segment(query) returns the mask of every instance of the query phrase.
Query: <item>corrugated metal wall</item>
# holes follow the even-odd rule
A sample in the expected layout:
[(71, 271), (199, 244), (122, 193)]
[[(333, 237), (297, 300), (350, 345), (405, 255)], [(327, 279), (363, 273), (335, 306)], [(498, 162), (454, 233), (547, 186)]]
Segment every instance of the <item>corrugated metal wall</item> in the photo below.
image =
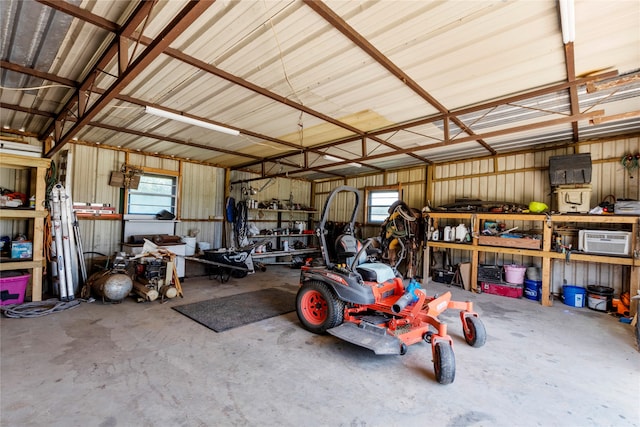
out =
[[(354, 178), (322, 181), (315, 184), (315, 206), (321, 208), (331, 189), (342, 184), (354, 186), (364, 192), (364, 187), (401, 184), (404, 201), (414, 208), (420, 208), (429, 204), (435, 207), (453, 202), (457, 199), (466, 198), (527, 204), (533, 200), (545, 202), (552, 207), (553, 197), (549, 178), (548, 165), (550, 156), (577, 153), (592, 153), (592, 191), (590, 205), (595, 206), (610, 194), (620, 198), (640, 200), (640, 170), (630, 175), (622, 166), (621, 159), (624, 154), (634, 154), (640, 152), (640, 137), (580, 143), (573, 147), (553, 148), (537, 151), (440, 164), (434, 166), (394, 171)], [(611, 286), (618, 292), (627, 279), (627, 269), (617, 266), (573, 262), (555, 261), (553, 267), (552, 285), (555, 293), (560, 289), (564, 281), (585, 286), (592, 284)], [(540, 259), (508, 255), (497, 257), (493, 254), (487, 253), (482, 261), (489, 264), (520, 263), (540, 266)], [(331, 220), (345, 221), (348, 210), (345, 201), (339, 199), (340, 210)], [(453, 263), (469, 261), (470, 254), (466, 251), (453, 251)], [(365, 227), (365, 237), (374, 236), (380, 232), (378, 226)], [(534, 224), (521, 222), (511, 222), (507, 225), (530, 229)], [(430, 176), (431, 187), (427, 188), (427, 172)]]
[[(366, 188), (400, 185), (402, 192), (402, 198), (410, 207), (421, 209), (425, 204), (426, 175), (427, 171), (426, 167), (421, 166), (406, 169), (337, 180), (330, 180), (319, 182), (314, 185), (314, 205), (318, 210), (322, 210), (331, 190), (341, 185), (351, 186), (359, 190), (361, 198), (361, 207), (356, 216), (356, 221), (364, 224), (362, 231), (365, 237), (375, 236), (379, 234), (381, 228), (377, 225), (365, 225), (364, 201)], [(335, 200), (329, 217), (331, 221), (344, 222), (349, 221), (353, 208), (353, 199), (345, 194), (339, 194)]]
[[(465, 198), (513, 202), (527, 204), (533, 200), (542, 201), (552, 207), (554, 203), (548, 169), (549, 157), (556, 155), (575, 154), (572, 148), (562, 148), (483, 159), (439, 165), (433, 167), (433, 206), (453, 203), (456, 199)], [(590, 206), (596, 206), (608, 195), (614, 195), (618, 198), (627, 198), (640, 200), (639, 177), (640, 173), (629, 174), (621, 164), (621, 159), (624, 154), (640, 152), (640, 137), (603, 141), (578, 144), (575, 148), (575, 153), (591, 153), (592, 163), (592, 190)], [(554, 261), (552, 272), (552, 292), (559, 292), (564, 282), (581, 286), (592, 285), (612, 286), (618, 293), (626, 280), (624, 267), (600, 264)], [(536, 258), (505, 255), (498, 257), (487, 252), (484, 256), (483, 262), (490, 264), (518, 263), (540, 266), (540, 260)], [(453, 251), (454, 263), (468, 261), (470, 254), (465, 251)], [(509, 222), (508, 226), (519, 226), (521, 229), (535, 227), (535, 223)]]
[(197, 236), (197, 241), (211, 243), (213, 248), (220, 248), (223, 244), (223, 222), (225, 170), (209, 166), (184, 162), (182, 166), (180, 209), (181, 222), (176, 224), (176, 235)]
[[(131, 165), (153, 169), (156, 173), (181, 171), (180, 186), (180, 211), (182, 220), (176, 224), (176, 235), (189, 235), (197, 232), (197, 240), (211, 243), (215, 247), (221, 247), (223, 234), (222, 227), (224, 195), (225, 169), (185, 162), (171, 159), (154, 157), (83, 145), (71, 144), (70, 149), (73, 157), (72, 164), (72, 198), (74, 202), (99, 203), (108, 203), (115, 207), (117, 212), (123, 212), (123, 190), (117, 187), (108, 186), (111, 172), (119, 170), (125, 162)], [(118, 220), (105, 220), (81, 219), (79, 223), (85, 252), (99, 252), (109, 256), (120, 249), (122, 234), (122, 222)]]
[[(552, 198), (548, 175), (548, 162), (550, 155), (571, 154), (571, 147), (435, 165), (336, 180), (317, 182), (313, 186), (309, 182), (285, 178), (259, 180), (231, 185), (231, 194), (238, 200), (243, 200), (242, 187), (249, 185), (261, 191), (253, 197), (264, 202), (276, 199), (286, 203), (292, 196), (294, 202), (321, 210), (331, 189), (341, 185), (355, 186), (364, 198), (364, 188), (399, 184), (403, 190), (403, 200), (413, 207), (420, 209), (429, 201), (432, 206), (442, 205), (463, 197), (525, 203), (535, 199), (552, 205)], [(124, 162), (153, 169), (181, 172), (181, 217), (185, 219), (177, 227), (177, 234), (184, 235), (199, 229), (198, 241), (207, 241), (219, 248), (223, 243), (223, 219), (226, 170), (209, 166), (163, 158), (144, 156), (90, 146), (71, 144), (70, 149), (73, 156), (72, 175), (72, 197), (75, 202), (109, 203), (121, 211), (121, 189), (108, 185), (111, 171), (120, 169)], [(609, 194), (630, 199), (640, 199), (640, 171), (627, 172), (620, 161), (624, 154), (640, 152), (640, 137), (581, 143), (575, 146), (576, 152), (592, 154), (592, 207)], [(554, 262), (553, 287), (556, 292), (564, 281), (585, 285), (598, 284), (613, 286), (618, 290), (625, 279), (626, 270), (620, 267), (597, 264)], [(82, 219), (80, 223), (84, 250), (110, 254), (119, 250), (122, 230), (120, 221)], [(338, 198), (330, 219), (334, 221), (347, 221), (354, 203), (344, 195)], [(497, 259), (491, 254), (486, 254), (485, 262), (539, 264), (539, 259), (507, 256)], [(16, 184), (15, 172), (2, 170), (0, 177), (4, 185)], [(232, 172), (231, 181), (257, 179), (258, 175), (242, 172)], [(260, 218), (259, 228), (272, 228), (277, 224), (269, 218)], [(365, 237), (377, 235), (380, 227), (370, 226), (362, 230)], [(468, 254), (458, 250), (454, 255), (454, 262), (468, 261)], [(4, 223), (1, 235), (15, 233), (13, 226)], [(358, 212), (357, 220), (364, 222), (363, 212)], [(320, 213), (314, 215), (314, 219), (319, 220)], [(429, 189), (426, 184), (429, 179), (431, 184)]]
[[(109, 185), (111, 172), (119, 170), (125, 160), (125, 153), (113, 150), (101, 149), (89, 146), (72, 144), (68, 146), (72, 157), (71, 170), (71, 195), (74, 203), (104, 203), (115, 207), (117, 212), (120, 212), (121, 189)], [(104, 220), (80, 219), (79, 223), (84, 253), (96, 252), (106, 255), (111, 255), (115, 252), (120, 250), (120, 245), (122, 234), (122, 222), (117, 220)], [(54, 161), (59, 165), (59, 155)]]
[[(275, 201), (286, 210), (291, 201), (303, 208), (312, 208), (311, 193), (311, 182), (286, 178), (260, 179), (259, 175), (246, 172), (232, 171), (230, 181), (236, 183), (231, 186), (231, 194), (237, 202), (252, 199), (266, 205)], [(278, 214), (269, 212), (250, 210), (248, 216), (248, 222), (252, 223), (260, 230), (281, 227), (293, 227), (296, 221), (307, 221), (309, 215), (304, 212), (284, 212), (280, 214), (281, 221), (278, 225)], [(250, 188), (256, 190), (256, 195), (248, 195), (244, 191)], [(312, 214), (313, 219), (317, 219), (317, 214)]]

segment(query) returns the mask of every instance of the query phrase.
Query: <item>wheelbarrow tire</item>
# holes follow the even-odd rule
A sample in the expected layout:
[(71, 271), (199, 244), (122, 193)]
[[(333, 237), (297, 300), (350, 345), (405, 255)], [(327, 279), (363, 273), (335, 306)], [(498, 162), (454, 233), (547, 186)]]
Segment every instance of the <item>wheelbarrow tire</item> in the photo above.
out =
[(484, 325), (482, 321), (477, 317), (473, 316), (465, 317), (466, 326), (465, 333), (465, 339), (468, 344), (473, 347), (482, 347), (486, 342), (486, 330)]
[(318, 334), (324, 334), (327, 330), (342, 324), (344, 317), (344, 302), (338, 298), (330, 288), (324, 283), (320, 281), (309, 281), (303, 283), (296, 296), (296, 309), (298, 317), (303, 327), (311, 332)]
[(439, 383), (444, 385), (452, 383), (455, 378), (455, 357), (450, 343), (446, 342), (436, 342), (434, 349), (434, 368), (436, 379)]

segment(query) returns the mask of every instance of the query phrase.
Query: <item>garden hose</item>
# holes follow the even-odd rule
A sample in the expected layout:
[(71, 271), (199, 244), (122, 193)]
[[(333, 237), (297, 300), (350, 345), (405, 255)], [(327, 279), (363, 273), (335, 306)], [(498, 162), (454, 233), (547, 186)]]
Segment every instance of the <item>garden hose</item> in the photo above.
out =
[(54, 298), (43, 301), (31, 302), (14, 305), (0, 306), (0, 310), (6, 317), (15, 318), (30, 318), (39, 317), (61, 311), (77, 307), (79, 306), (82, 300), (78, 299), (66, 302), (64, 302)]

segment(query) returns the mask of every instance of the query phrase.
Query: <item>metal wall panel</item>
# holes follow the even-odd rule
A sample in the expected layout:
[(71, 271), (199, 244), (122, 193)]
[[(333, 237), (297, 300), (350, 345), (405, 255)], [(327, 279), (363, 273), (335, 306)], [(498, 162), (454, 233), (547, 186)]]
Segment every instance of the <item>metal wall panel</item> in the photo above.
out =
[(224, 206), (224, 190), (225, 170), (208, 166), (189, 163), (184, 163), (182, 168), (181, 191), (181, 217), (187, 219), (222, 219)]
[[(529, 153), (501, 156), (494, 159), (480, 159), (434, 166), (433, 205), (436, 206), (454, 202), (456, 198), (475, 198), (488, 201), (492, 200), (526, 204), (533, 200), (544, 202), (551, 207), (554, 202), (550, 184), (548, 167), (549, 157), (557, 155), (574, 154), (570, 148), (551, 149)], [(590, 206), (596, 206), (609, 194), (621, 198), (640, 199), (640, 173), (627, 173), (620, 161), (623, 155), (640, 152), (640, 137), (577, 144), (576, 153), (591, 153), (592, 161), (592, 190)], [(552, 285), (553, 292), (559, 292), (564, 281), (583, 286), (594, 284), (612, 286), (618, 294), (624, 282), (625, 269), (619, 266), (572, 262), (568, 264), (556, 261), (553, 268)], [(540, 266), (540, 260), (536, 258), (504, 255), (484, 254), (484, 262), (491, 264), (517, 263)], [(454, 251), (454, 263), (469, 261), (469, 253), (465, 251)], [(528, 224), (514, 224), (526, 228)]]
[(152, 156), (148, 156), (141, 154), (130, 153), (128, 156), (128, 163), (134, 166), (143, 167), (166, 170), (169, 171), (178, 172), (180, 167), (180, 161), (171, 159), (156, 157)]
[[(121, 212), (120, 200), (121, 188), (109, 186), (110, 175), (112, 171), (118, 171), (124, 162), (124, 153), (112, 150), (106, 150), (95, 147), (73, 144), (69, 144), (69, 151), (71, 158), (71, 183), (70, 194), (74, 203), (98, 203), (109, 204), (116, 208), (116, 212)], [(122, 234), (122, 226), (121, 221), (113, 220), (101, 220), (79, 219), (79, 225), (83, 249), (85, 253), (95, 252), (106, 255), (111, 255), (120, 249), (120, 245)], [(60, 166), (60, 155), (53, 160)]]
[[(68, 146), (73, 159), (71, 166), (72, 171), (71, 192), (73, 202), (94, 203), (107, 203), (121, 211), (119, 204), (121, 190), (117, 187), (109, 186), (111, 171), (119, 171), (124, 161), (124, 153), (113, 150), (106, 150), (95, 147), (72, 144)], [(54, 160), (59, 164), (60, 155)]]
[[(541, 201), (552, 207), (553, 202), (548, 170), (549, 158), (557, 155), (574, 154), (574, 148), (551, 148), (544, 150), (441, 164), (429, 166), (434, 177), (430, 194), (434, 197), (430, 202), (433, 207), (453, 202), (457, 199), (467, 198), (527, 204), (531, 201)], [(640, 170), (630, 173), (626, 171), (621, 163), (622, 155), (640, 153), (640, 137), (634, 137), (576, 144), (575, 153), (592, 153), (592, 194), (590, 205), (595, 206), (611, 193), (620, 198), (640, 200)], [(602, 264), (556, 261), (553, 266), (552, 291), (558, 294), (564, 281), (583, 286), (594, 284), (612, 286), (618, 294), (629, 273), (624, 267)], [(419, 167), (346, 179), (347, 184), (362, 189), (367, 186), (401, 184), (404, 191), (404, 201), (416, 208), (427, 205), (425, 184), (427, 173), (424, 167)], [(481, 255), (481, 262), (492, 264), (518, 263), (540, 267), (540, 258), (486, 253)], [(321, 208), (331, 189), (342, 184), (345, 180), (326, 180), (314, 184), (316, 206)], [(337, 216), (330, 219), (338, 221), (346, 220), (346, 202), (339, 198)], [(470, 257), (469, 251), (453, 251), (453, 263), (468, 262)], [(365, 227), (365, 237), (375, 236), (380, 232), (377, 226)], [(520, 221), (512, 224), (523, 229), (533, 225)]]

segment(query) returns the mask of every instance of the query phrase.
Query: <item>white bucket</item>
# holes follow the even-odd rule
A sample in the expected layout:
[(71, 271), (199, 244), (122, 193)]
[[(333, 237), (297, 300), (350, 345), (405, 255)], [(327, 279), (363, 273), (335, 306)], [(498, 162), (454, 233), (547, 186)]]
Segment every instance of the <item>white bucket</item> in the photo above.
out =
[(200, 251), (203, 251), (210, 250), (212, 245), (208, 242), (197, 242), (198, 247)]
[(185, 253), (186, 256), (190, 256), (195, 254), (196, 244), (196, 237), (182, 236), (182, 241), (186, 244)]
[(587, 304), (588, 308), (599, 311), (607, 312), (607, 308), (608, 298), (605, 296), (588, 293), (587, 296)]
[(540, 269), (539, 268), (534, 266), (535, 267), (527, 267), (526, 270), (526, 275), (527, 279), (534, 281), (540, 281), (541, 279)]

